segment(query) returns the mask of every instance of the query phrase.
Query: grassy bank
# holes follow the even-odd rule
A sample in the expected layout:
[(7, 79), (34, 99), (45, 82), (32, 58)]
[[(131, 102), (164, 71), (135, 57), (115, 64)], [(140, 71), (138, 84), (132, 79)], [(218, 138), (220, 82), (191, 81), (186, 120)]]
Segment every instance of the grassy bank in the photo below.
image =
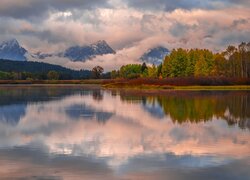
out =
[(113, 88), (120, 89), (156, 90), (215, 90), (250, 90), (250, 79), (221, 78), (177, 78), (159, 79), (140, 78), (136, 79), (114, 79), (110, 80), (104, 79), (99, 79), (77, 80), (0, 80), (0, 85), (82, 85), (86, 84), (95, 85), (100, 85), (104, 88), (108, 88), (113, 89)]
[(133, 89), (150, 90), (250, 90), (250, 85), (241, 85), (223, 86), (172, 86), (164, 85), (166, 86), (152, 85), (147, 85), (129, 86), (130, 85), (124, 86), (119, 86), (112, 84), (108, 84), (101, 86), (108, 89)]
[(223, 78), (172, 78), (160, 80), (158, 79), (144, 79), (141, 78), (137, 79), (130, 79), (132, 80), (125, 79), (121, 79), (111, 80), (103, 82), (103, 87), (106, 88), (112, 88), (139, 89), (143, 89), (147, 90), (154, 89), (164, 89), (169, 90), (167, 89), (184, 90), (250, 90), (250, 80), (248, 79)]

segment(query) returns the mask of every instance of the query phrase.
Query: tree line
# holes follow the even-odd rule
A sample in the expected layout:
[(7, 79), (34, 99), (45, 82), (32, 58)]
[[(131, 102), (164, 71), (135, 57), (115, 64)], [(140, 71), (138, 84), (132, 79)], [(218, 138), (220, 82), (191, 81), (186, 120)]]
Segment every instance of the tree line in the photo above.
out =
[(220, 53), (214, 53), (207, 49), (183, 49), (181, 48), (175, 49), (168, 55), (167, 55), (163, 61), (163, 63), (158, 66), (153, 65), (148, 67), (145, 63), (141, 64), (131, 64), (123, 66), (118, 70), (111, 71), (111, 78), (125, 78), (130, 79), (142, 77), (155, 78), (161, 78), (188, 77), (217, 77), (250, 78), (250, 43), (245, 43), (243, 42), (237, 47), (231, 45), (224, 51)]
[(0, 80), (70, 80), (91, 79), (96, 79), (103, 78), (105, 79), (110, 78), (110, 73), (104, 73), (103, 74), (104, 70), (102, 67), (98, 66), (94, 67), (92, 71), (88, 70), (79, 70), (79, 71), (66, 68), (56, 65), (38, 62), (24, 62), (16, 61), (4, 60), (0, 60)]

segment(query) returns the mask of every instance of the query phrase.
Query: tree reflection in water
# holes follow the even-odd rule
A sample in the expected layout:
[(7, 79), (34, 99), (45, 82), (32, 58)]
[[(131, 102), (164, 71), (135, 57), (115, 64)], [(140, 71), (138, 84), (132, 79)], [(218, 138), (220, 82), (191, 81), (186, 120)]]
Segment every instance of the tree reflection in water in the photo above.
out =
[(122, 91), (121, 94), (121, 100), (132, 103), (137, 103), (148, 104), (154, 107), (157, 103), (163, 111), (165, 115), (169, 115), (174, 123), (178, 123), (180, 124), (189, 122), (192, 123), (196, 123), (210, 121), (214, 118), (226, 120), (229, 126), (238, 125), (241, 129), (250, 129), (250, 113), (249, 109), (250, 105), (250, 91), (184, 91), (166, 91), (159, 95), (152, 93), (129, 91)]

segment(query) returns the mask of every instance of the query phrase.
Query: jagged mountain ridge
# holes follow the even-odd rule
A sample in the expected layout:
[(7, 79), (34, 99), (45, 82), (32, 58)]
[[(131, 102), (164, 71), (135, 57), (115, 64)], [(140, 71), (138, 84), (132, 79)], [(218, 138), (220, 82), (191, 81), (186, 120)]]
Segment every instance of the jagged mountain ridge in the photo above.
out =
[(73, 46), (65, 50), (65, 51), (61, 56), (68, 58), (73, 61), (85, 61), (88, 59), (94, 58), (95, 56), (100, 55), (111, 54), (115, 54), (116, 52), (110, 47), (106, 41), (99, 41), (93, 44), (82, 46)]
[(0, 59), (8, 59), (18, 61), (27, 61), (27, 60), (26, 56), (25, 56), (28, 51), (19, 45), (18, 41), (15, 39), (10, 39), (12, 40), (4, 41), (0, 44)]
[(49, 54), (39, 52), (35, 54), (32, 55), (33, 58), (42, 59), (44, 59), (50, 57), (62, 57), (70, 59), (72, 61), (77, 61), (84, 62), (89, 59), (91, 59), (99, 55), (111, 54), (115, 54), (116, 53), (115, 50), (112, 49), (106, 41), (102, 40), (103, 41), (99, 41), (93, 44), (81, 46), (78, 45), (69, 47), (65, 51), (57, 53), (53, 53)]

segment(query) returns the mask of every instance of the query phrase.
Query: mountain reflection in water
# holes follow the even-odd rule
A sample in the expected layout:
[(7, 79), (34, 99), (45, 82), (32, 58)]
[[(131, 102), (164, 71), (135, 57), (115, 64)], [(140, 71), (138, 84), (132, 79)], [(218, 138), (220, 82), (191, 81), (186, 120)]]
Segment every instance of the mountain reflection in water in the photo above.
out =
[(141, 179), (167, 179), (185, 179), (189, 178), (198, 179), (250, 179), (250, 149), (250, 91), (166, 91), (157, 93), (134, 91), (103, 90), (91, 87), (66, 87), (0, 87), (0, 162), (1, 166), (0, 175), (4, 178), (20, 178), (31, 179), (35, 177), (43, 179)]

